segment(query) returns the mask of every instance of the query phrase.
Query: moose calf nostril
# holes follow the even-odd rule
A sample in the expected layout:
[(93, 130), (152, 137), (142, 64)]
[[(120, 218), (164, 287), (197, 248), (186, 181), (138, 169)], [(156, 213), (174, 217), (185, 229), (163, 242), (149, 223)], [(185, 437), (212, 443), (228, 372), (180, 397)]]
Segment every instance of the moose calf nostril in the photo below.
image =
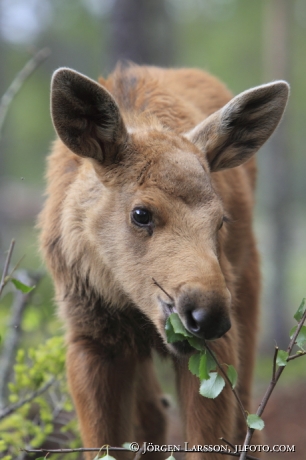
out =
[(231, 325), (229, 318), (222, 315), (215, 315), (203, 309), (197, 309), (193, 310), (189, 310), (185, 317), (187, 322), (186, 326), (189, 331), (196, 336), (202, 338), (209, 340), (216, 339), (220, 337), (226, 333), (230, 329)]
[(196, 310), (191, 310), (188, 312), (187, 319), (187, 324), (190, 331), (194, 333), (198, 333), (202, 330), (203, 324), (205, 320), (206, 312), (202, 309), (194, 309)]

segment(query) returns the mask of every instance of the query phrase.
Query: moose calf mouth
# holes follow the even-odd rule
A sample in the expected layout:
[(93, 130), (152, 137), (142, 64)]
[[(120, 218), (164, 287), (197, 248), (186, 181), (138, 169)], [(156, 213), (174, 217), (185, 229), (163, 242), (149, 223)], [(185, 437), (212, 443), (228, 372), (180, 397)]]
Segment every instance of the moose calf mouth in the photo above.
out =
[(185, 341), (180, 341), (172, 343), (171, 346), (173, 350), (174, 348), (175, 353), (179, 355), (191, 355), (195, 350), (189, 343), (187, 340), (183, 340)]
[[(206, 340), (209, 341), (215, 340), (222, 337), (231, 327), (231, 323), (228, 315), (219, 310), (218, 306), (217, 306), (215, 315), (208, 315), (204, 308), (192, 309), (184, 311), (183, 319), (174, 301), (172, 302), (166, 301), (159, 297), (157, 298), (162, 308), (166, 322), (169, 316), (173, 313), (177, 313), (179, 316), (187, 331), (199, 339), (203, 339), (203, 347)], [(190, 354), (194, 351), (194, 347), (191, 346), (187, 340), (182, 340), (169, 344), (172, 349), (178, 354)], [(201, 322), (205, 322), (205, 328), (202, 327)], [(206, 319), (207, 316), (212, 316), (212, 318)]]

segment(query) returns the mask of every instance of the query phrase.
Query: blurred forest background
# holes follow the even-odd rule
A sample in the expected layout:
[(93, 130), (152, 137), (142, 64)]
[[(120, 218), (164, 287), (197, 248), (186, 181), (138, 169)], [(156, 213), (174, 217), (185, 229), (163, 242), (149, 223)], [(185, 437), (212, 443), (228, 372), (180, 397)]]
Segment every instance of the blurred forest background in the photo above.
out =
[[(260, 358), (257, 370), (259, 389), (262, 381), (270, 379), (271, 360), (275, 342), (283, 348), (288, 344), (288, 332), (293, 323), (292, 316), (306, 292), (306, 201), (306, 157), (305, 153), (306, 137), (305, 115), (306, 99), (306, 0), (65, 0), (0, 0), (0, 95), (4, 94), (16, 75), (37, 50), (48, 46), (50, 55), (25, 82), (10, 106), (0, 136), (0, 266), (2, 270), (11, 238), (17, 239), (12, 265), (25, 255), (20, 267), (35, 272), (43, 272), (43, 268), (37, 247), (36, 217), (43, 204), (44, 176), (46, 159), (54, 133), (49, 113), (49, 89), (52, 72), (60, 66), (71, 67), (95, 79), (100, 75), (106, 76), (113, 68), (118, 59), (129, 59), (138, 63), (166, 66), (203, 68), (219, 77), (235, 93), (275, 79), (285, 79), (291, 84), (291, 95), (285, 118), (276, 135), (258, 153), (259, 171), (255, 225), (262, 258), (263, 283)], [(22, 319), (22, 344), (36, 346), (54, 334), (61, 333), (61, 326), (56, 318), (52, 299), (53, 293), (51, 281), (46, 274), (40, 282)], [(0, 304), (0, 334), (5, 337), (14, 292), (12, 288), (7, 288)], [(288, 383), (306, 377), (306, 367), (303, 358), (290, 363), (291, 371), (286, 369), (283, 380)]]

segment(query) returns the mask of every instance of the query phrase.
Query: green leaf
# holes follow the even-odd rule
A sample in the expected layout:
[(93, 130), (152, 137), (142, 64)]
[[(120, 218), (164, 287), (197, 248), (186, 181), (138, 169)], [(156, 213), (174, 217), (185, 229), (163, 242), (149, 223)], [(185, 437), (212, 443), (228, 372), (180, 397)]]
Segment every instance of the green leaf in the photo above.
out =
[(165, 327), (165, 330), (168, 344), (169, 343), (171, 343), (179, 341), (186, 340), (185, 336), (184, 335), (175, 333), (172, 323), (169, 316), (167, 319)]
[(35, 287), (36, 286), (28, 286), (23, 283), (20, 281), (14, 278), (11, 278), (11, 281), (17, 289), (26, 294), (27, 293), (31, 292)]
[(130, 446), (131, 446), (131, 443), (130, 442), (126, 442), (122, 444), (122, 447), (129, 450), (132, 450)]
[(298, 323), (302, 318), (304, 313), (305, 313), (306, 307), (306, 300), (304, 297), (299, 307), (294, 316), (294, 317)]
[(101, 459), (106, 460), (116, 460), (114, 457), (108, 454), (105, 455), (101, 457), (103, 458)]
[(264, 422), (258, 415), (254, 414), (249, 414), (247, 417), (247, 424), (250, 428), (254, 429), (261, 430), (263, 429), (265, 425)]
[(203, 351), (205, 348), (202, 342), (202, 340), (197, 337), (193, 336), (193, 337), (188, 338), (188, 343), (194, 348), (199, 351)]
[(201, 354), (200, 353), (196, 353), (189, 358), (188, 367), (190, 372), (198, 377), (200, 376), (200, 372), (199, 370), (200, 366)]
[(294, 326), (290, 331), (289, 333), (290, 339), (292, 338), (294, 334), (297, 329), (298, 326)]
[(102, 454), (98, 453), (94, 458), (93, 460), (117, 460), (114, 457), (106, 453), (105, 455), (99, 456)]
[(277, 354), (276, 363), (279, 366), (286, 366), (287, 362), (287, 359), (289, 355), (288, 352), (282, 350), (278, 350)]
[(206, 355), (207, 353), (207, 371), (209, 372), (215, 370), (217, 366), (216, 362), (213, 356), (214, 356), (214, 353), (212, 351), (213, 357), (207, 350)]
[(231, 365), (229, 365), (227, 371), (227, 375), (230, 381), (233, 388), (235, 388), (237, 382), (238, 376), (236, 369)]
[(216, 372), (211, 372), (208, 380), (204, 380), (201, 382), (200, 389), (200, 393), (201, 395), (206, 397), (212, 399), (216, 398), (221, 392), (225, 386), (225, 382), (222, 376), (221, 376)]
[(173, 329), (176, 334), (180, 334), (187, 338), (189, 337), (193, 337), (192, 334), (189, 333), (184, 326), (178, 314), (176, 313), (172, 313), (169, 317), (171, 323), (173, 327)]
[(204, 380), (208, 380), (210, 377), (210, 375), (207, 368), (207, 354), (205, 353), (201, 353), (200, 357), (199, 372), (199, 377), (201, 381)]
[[(305, 351), (306, 349), (306, 326), (302, 326), (298, 335), (296, 339), (296, 343), (299, 347)], [(292, 338), (298, 326), (296, 326), (292, 328), (290, 332), (290, 338)]]

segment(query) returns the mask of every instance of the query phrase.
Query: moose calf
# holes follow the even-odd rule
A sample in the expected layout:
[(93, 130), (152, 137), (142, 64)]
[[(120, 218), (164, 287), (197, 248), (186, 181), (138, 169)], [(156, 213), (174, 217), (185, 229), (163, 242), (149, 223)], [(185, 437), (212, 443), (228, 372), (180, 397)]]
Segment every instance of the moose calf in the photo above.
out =
[[(59, 312), (66, 325), (68, 350), (67, 359), (68, 378), (80, 425), (83, 443), (85, 447), (121, 446), (123, 442), (132, 441), (165, 444), (166, 422), (160, 387), (153, 370), (152, 350), (173, 357), (186, 440), (191, 445), (218, 444), (221, 436), (235, 443), (241, 443), (245, 432), (244, 422), (229, 387), (214, 401), (199, 395), (199, 381), (188, 369), (188, 359), (193, 350), (186, 342), (167, 343), (164, 324), (171, 313), (176, 312), (188, 331), (196, 337), (212, 341), (211, 346), (221, 362), (234, 365), (239, 374), (238, 391), (246, 409), (251, 410), (250, 398), (256, 336), (260, 280), (258, 257), (252, 229), (252, 215), (256, 169), (253, 155), (271, 135), (281, 119), (288, 96), (288, 85), (281, 80), (248, 90), (235, 97), (215, 78), (199, 70), (130, 66), (119, 65), (106, 81), (101, 78), (98, 83), (68, 68), (60, 68), (53, 76), (51, 97), (53, 122), (59, 138), (55, 143), (48, 164), (48, 197), (40, 217), (42, 251), (54, 281)], [(216, 460), (224, 455), (197, 453), (192, 458)], [(117, 453), (117, 458), (131, 458), (129, 453)], [(145, 457), (162, 458), (161, 454), (149, 453)]]

